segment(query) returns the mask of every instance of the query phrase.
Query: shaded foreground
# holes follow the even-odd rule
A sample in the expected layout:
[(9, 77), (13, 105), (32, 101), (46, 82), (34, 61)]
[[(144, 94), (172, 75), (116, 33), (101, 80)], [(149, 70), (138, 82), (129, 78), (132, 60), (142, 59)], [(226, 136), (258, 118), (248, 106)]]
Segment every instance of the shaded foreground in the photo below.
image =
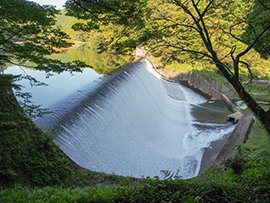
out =
[[(179, 203), (182, 202), (202, 202), (206, 203), (217, 202), (228, 202), (232, 203), (237, 202), (269, 202), (270, 198), (269, 190), (266, 185), (270, 178), (268, 172), (268, 176), (256, 176), (257, 180), (251, 179), (244, 181), (230, 181), (224, 177), (209, 180), (203, 179), (197, 179), (185, 181), (181, 180), (157, 180), (153, 179), (145, 180), (141, 183), (118, 186), (104, 186), (80, 188), (21, 188), (9, 189), (0, 191), (0, 202), (15, 202), (19, 203), (28, 202), (103, 202), (158, 202), (156, 203), (165, 202)], [(261, 184), (257, 184), (258, 180)]]

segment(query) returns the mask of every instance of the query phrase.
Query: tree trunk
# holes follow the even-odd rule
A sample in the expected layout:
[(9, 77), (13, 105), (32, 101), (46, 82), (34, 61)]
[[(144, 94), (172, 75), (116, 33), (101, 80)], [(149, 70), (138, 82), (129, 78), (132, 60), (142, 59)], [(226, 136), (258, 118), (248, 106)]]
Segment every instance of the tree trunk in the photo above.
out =
[(245, 89), (239, 80), (238, 81), (235, 77), (231, 77), (229, 81), (230, 83), (237, 92), (241, 100), (242, 99), (252, 111), (257, 118), (261, 121), (270, 136), (270, 114), (269, 112), (264, 110), (253, 98)]
[[(239, 89), (237, 90), (239, 97), (243, 100), (256, 116), (262, 123), (267, 131), (270, 136), (270, 114), (269, 112), (264, 110), (250, 95), (249, 93), (245, 91), (244, 86), (243, 88), (242, 84), (238, 81), (235, 82), (240, 83), (236, 86), (240, 85)], [(235, 89), (236, 89), (234, 85), (233, 85)]]
[(261, 121), (270, 136), (270, 109), (269, 111), (265, 111), (252, 97), (245, 89), (241, 83), (236, 77), (236, 76), (229, 73), (228, 70), (226, 70), (225, 66), (221, 61), (216, 58), (218, 57), (214, 57), (215, 59), (215, 63), (216, 67), (220, 70), (223, 75), (227, 80), (233, 87), (235, 89), (239, 96), (246, 104), (251, 110), (257, 118)]

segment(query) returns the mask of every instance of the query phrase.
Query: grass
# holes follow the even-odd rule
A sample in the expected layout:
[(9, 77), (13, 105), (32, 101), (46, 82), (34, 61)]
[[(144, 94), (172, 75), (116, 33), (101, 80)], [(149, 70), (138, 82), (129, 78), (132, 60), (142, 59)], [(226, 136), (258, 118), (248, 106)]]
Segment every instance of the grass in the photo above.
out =
[(245, 144), (243, 144), (241, 149), (244, 156), (248, 157), (250, 164), (252, 163), (254, 165), (259, 164), (263, 165), (265, 164), (269, 166), (270, 166), (270, 137), (259, 121), (257, 121), (257, 122), (249, 136)]
[(270, 87), (270, 83), (265, 85), (261, 85), (254, 83), (250, 83), (252, 84), (247, 84), (246, 87), (247, 89), (251, 94), (257, 101), (261, 101), (270, 102), (270, 93), (269, 95)]
[(28, 187), (20, 188), (21, 187), (11, 190), (4, 190), (0, 192), (0, 201), (3, 202), (10, 203), (17, 202), (15, 203), (36, 202), (51, 202), (51, 203), (55, 202), (59, 203), (76, 202), (112, 202), (112, 199), (115, 198), (116, 193), (117, 189), (113, 187), (102, 187), (88, 188), (78, 189), (64, 188), (66, 189), (60, 188), (53, 188), (49, 187), (43, 188), (26, 188)]
[(118, 187), (106, 186), (102, 186), (78, 188), (54, 188), (50, 187), (42, 188), (37, 188), (19, 187), (12, 190), (8, 189), (0, 191), (0, 201), (8, 203), (9, 202), (170, 202), (187, 202), (192, 200), (192, 202), (200, 200), (200, 202), (215, 202), (219, 200), (225, 202), (223, 201), (237, 202), (241, 198), (241, 194), (234, 190), (233, 185), (227, 185), (218, 183), (212, 184), (208, 184), (204, 181), (194, 180), (193, 181), (167, 180), (163, 181), (155, 179), (151, 180), (149, 179), (142, 183), (131, 186)]

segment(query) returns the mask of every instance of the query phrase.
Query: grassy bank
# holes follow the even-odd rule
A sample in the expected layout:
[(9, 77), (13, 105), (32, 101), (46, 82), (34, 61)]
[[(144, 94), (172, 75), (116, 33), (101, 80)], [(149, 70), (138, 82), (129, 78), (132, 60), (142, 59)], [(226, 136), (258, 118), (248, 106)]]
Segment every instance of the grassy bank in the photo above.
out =
[(219, 200), (222, 202), (226, 201), (229, 202), (239, 202), (242, 196), (242, 194), (236, 191), (234, 186), (215, 183), (214, 185), (208, 184), (204, 181), (176, 181), (168, 180), (164, 181), (156, 180), (145, 180), (144, 182), (133, 186), (117, 187), (104, 187), (67, 189), (57, 188), (45, 188), (41, 189), (25, 188), (18, 188), (11, 190), (4, 190), (0, 192), (0, 199), (4, 202), (35, 202), (39, 201), (44, 202), (124, 202), (197, 202), (216, 202)]
[(254, 173), (250, 174), (250, 173), (240, 175), (232, 172), (231, 174), (227, 173), (222, 175), (217, 175), (218, 173), (214, 171), (211, 173), (216, 175), (202, 178), (198, 178), (190, 180), (162, 180), (153, 179), (145, 180), (139, 183), (131, 184), (120, 186), (102, 186), (75, 188), (47, 187), (41, 188), (19, 187), (11, 189), (7, 189), (0, 191), (0, 201), (3, 202), (85, 202), (167, 202), (203, 202), (207, 203), (214, 202), (269, 202), (270, 199), (269, 188), (270, 175), (268, 171)]

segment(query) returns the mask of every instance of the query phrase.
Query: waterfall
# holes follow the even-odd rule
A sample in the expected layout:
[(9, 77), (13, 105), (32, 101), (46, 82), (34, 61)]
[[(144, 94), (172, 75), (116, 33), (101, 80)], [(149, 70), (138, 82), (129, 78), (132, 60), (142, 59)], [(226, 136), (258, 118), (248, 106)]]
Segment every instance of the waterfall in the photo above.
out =
[[(196, 176), (199, 171), (204, 149), (213, 141), (224, 138), (232, 131), (234, 126), (227, 123), (217, 123), (196, 121), (191, 112), (194, 106), (207, 102), (204, 98), (186, 87), (179, 84), (164, 80), (154, 71), (149, 62), (142, 61), (132, 65), (120, 73), (90, 88), (73, 95), (53, 107), (54, 112), (38, 120), (37, 123), (47, 128), (55, 127), (58, 131), (55, 141), (66, 154), (75, 162), (85, 168), (99, 172), (111, 173), (125, 176), (146, 177), (162, 176), (162, 171), (169, 171), (184, 179)], [(198, 122), (201, 127), (197, 128)]]

